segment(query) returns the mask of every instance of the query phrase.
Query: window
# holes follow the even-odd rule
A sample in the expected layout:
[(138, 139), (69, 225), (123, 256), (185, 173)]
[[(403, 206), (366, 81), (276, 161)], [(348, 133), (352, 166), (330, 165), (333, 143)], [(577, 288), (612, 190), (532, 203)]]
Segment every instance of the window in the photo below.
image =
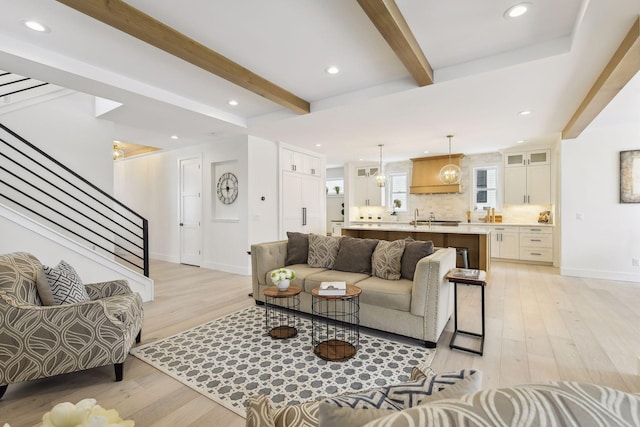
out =
[[(388, 195), (388, 206), (390, 206), (392, 211), (399, 212), (403, 212), (407, 211), (408, 189), (408, 179), (406, 173), (389, 174), (388, 187), (389, 188)], [(397, 205), (401, 205), (398, 208)]]
[(481, 211), (490, 208), (499, 208), (500, 203), (498, 191), (499, 175), (499, 170), (497, 165), (487, 165), (473, 168), (473, 177), (472, 175), (473, 188), (471, 204), (472, 210)]
[(327, 178), (326, 183), (326, 195), (337, 195), (344, 194), (344, 182), (343, 178)]

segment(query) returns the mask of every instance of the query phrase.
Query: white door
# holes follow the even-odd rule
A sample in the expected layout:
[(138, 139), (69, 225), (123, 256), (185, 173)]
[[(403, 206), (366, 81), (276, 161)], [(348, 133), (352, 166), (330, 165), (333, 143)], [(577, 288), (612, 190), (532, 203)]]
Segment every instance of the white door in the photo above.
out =
[(202, 185), (201, 174), (201, 161), (200, 157), (180, 159), (179, 163), (180, 183), (180, 263), (200, 266), (202, 258), (201, 205), (201, 189)]

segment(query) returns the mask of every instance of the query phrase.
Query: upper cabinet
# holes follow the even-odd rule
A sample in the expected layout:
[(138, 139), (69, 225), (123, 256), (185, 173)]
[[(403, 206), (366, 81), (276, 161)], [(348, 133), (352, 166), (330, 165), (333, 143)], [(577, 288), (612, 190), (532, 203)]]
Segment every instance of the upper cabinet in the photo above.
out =
[(505, 193), (504, 204), (551, 204), (551, 172), (550, 149), (543, 149), (534, 151), (506, 153), (504, 157), (505, 167), (504, 171), (505, 175), (504, 181)]
[(281, 159), (284, 170), (316, 176), (321, 176), (321, 163), (320, 158), (288, 149), (282, 149), (282, 157)]
[(375, 177), (378, 173), (380, 167), (376, 165), (374, 166), (366, 166), (355, 168), (355, 197), (354, 202), (355, 206), (382, 206), (382, 188), (378, 186), (375, 180)]
[(460, 183), (456, 184), (444, 184), (440, 182), (439, 175), (441, 168), (449, 163), (449, 157), (451, 162), (459, 167), (464, 154), (452, 154), (451, 156), (447, 155), (430, 157), (417, 158), (411, 159), (413, 163), (411, 184), (410, 191), (411, 194), (430, 194), (453, 193), (459, 193), (463, 191)]

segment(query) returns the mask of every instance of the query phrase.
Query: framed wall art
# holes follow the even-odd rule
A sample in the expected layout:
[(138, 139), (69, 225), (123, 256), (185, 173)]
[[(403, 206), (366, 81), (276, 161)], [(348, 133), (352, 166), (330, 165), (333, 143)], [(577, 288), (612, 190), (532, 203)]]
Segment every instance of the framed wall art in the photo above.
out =
[(640, 150), (620, 151), (620, 203), (640, 203)]

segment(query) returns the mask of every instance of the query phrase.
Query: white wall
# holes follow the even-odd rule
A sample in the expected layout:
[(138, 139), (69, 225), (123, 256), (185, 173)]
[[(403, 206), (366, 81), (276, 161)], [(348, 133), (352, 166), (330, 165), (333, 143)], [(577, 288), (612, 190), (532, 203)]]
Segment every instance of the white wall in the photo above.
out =
[(112, 157), (113, 123), (95, 118), (94, 111), (94, 97), (83, 93), (73, 92), (71, 94), (33, 105), (29, 104), (24, 108), (12, 108), (7, 112), (0, 108), (0, 121), (7, 127), (59, 161), (109, 194), (113, 193), (113, 162)]
[[(640, 282), (640, 268), (631, 266), (631, 258), (640, 258), (640, 204), (619, 204), (619, 151), (640, 149), (640, 123), (593, 127), (588, 128), (576, 139), (563, 141), (561, 147), (561, 208), (562, 238), (561, 275)], [(581, 213), (583, 220), (576, 219)]]
[[(180, 261), (178, 198), (179, 183), (178, 168), (179, 159), (197, 155), (202, 155), (202, 226), (203, 246), (202, 267), (241, 274), (250, 274), (250, 259), (247, 253), (252, 242), (276, 240), (277, 236), (278, 195), (277, 190), (277, 147), (275, 143), (250, 136), (236, 136), (225, 140), (167, 152), (154, 153), (140, 157), (120, 161), (115, 165), (115, 196), (149, 219), (150, 254), (152, 258), (175, 262)], [(239, 181), (239, 196), (231, 206), (233, 215), (220, 218), (216, 213), (216, 189), (211, 164), (216, 165), (232, 161)]]

